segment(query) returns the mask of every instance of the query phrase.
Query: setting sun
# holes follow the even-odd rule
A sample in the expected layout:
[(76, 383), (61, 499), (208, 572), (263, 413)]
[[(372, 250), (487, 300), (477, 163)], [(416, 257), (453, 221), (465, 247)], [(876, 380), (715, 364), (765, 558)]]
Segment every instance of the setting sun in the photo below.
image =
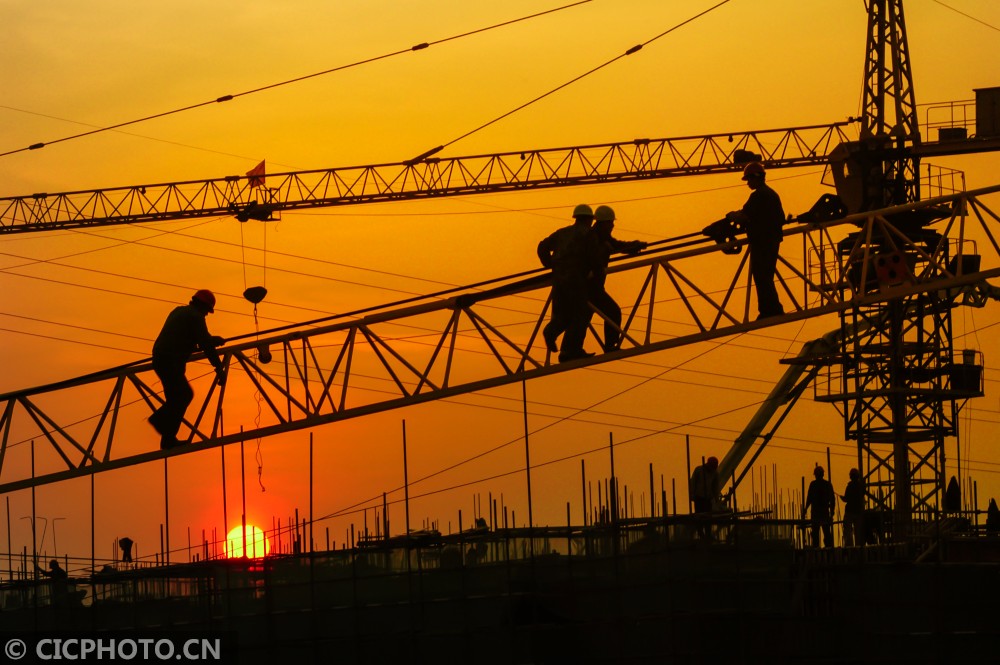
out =
[[(246, 557), (251, 558), (262, 558), (270, 553), (270, 543), (260, 528), (248, 524), (245, 528)], [(227, 558), (242, 558), (244, 554), (244, 539), (240, 526), (236, 526), (227, 534), (226, 553)]]

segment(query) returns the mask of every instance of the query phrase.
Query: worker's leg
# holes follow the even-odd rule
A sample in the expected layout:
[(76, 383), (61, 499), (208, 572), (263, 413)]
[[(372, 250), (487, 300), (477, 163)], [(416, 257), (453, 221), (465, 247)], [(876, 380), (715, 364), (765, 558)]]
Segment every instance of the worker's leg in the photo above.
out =
[(154, 359), (154, 369), (163, 387), (165, 403), (153, 416), (151, 420), (159, 433), (166, 439), (175, 438), (181, 424), (185, 412), (193, 398), (193, 391), (185, 378), (185, 363), (158, 362)]
[(554, 352), (558, 351), (557, 339), (566, 331), (568, 319), (567, 308), (567, 298), (565, 286), (554, 282), (551, 292), (551, 316), (550, 320), (543, 329), (543, 338), (549, 351)]
[(845, 514), (843, 522), (843, 543), (844, 547), (852, 547), (854, 544), (854, 521), (853, 517)]
[(587, 292), (585, 284), (569, 284), (566, 290), (566, 300), (567, 326), (560, 349), (560, 360), (570, 360), (591, 355), (584, 352), (583, 346), (587, 330), (592, 314), (587, 297)]
[(750, 247), (750, 267), (757, 294), (759, 315), (763, 317), (781, 315), (783, 311), (774, 282), (777, 261), (779, 254), (780, 245), (775, 243), (759, 243)]
[(605, 289), (601, 289), (591, 294), (591, 303), (601, 314), (604, 318), (604, 351), (610, 351), (617, 349), (620, 342), (622, 315), (621, 308)]

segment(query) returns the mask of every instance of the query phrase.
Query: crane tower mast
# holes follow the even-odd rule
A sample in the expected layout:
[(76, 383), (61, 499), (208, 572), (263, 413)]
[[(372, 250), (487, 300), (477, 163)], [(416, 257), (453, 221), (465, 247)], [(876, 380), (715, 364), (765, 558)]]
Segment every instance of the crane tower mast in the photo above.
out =
[[(859, 303), (841, 312), (841, 347), (828, 393), (818, 399), (841, 405), (846, 437), (858, 443), (858, 467), (865, 481), (869, 507), (891, 518), (891, 530), (896, 538), (906, 538), (916, 514), (931, 516), (939, 512), (945, 479), (945, 438), (957, 435), (958, 400), (977, 395), (956, 376), (951, 317), (955, 296), (931, 291), (868, 304)], [(902, 0), (869, 0), (867, 39), (860, 138), (856, 145), (847, 146), (855, 186), (844, 189), (860, 194), (849, 206), (855, 212), (920, 201), (918, 148), (920, 139)], [(934, 215), (898, 214), (869, 235), (851, 234), (835, 250), (849, 263), (858, 246), (865, 246), (870, 266), (855, 261), (852, 288), (888, 293), (930, 269), (930, 256), (946, 261), (957, 252), (954, 243), (929, 227)], [(902, 248), (898, 241), (901, 233), (920, 238), (926, 251)], [(864, 334), (848, 335), (850, 330), (864, 330)], [(979, 269), (965, 264), (965, 271)]]

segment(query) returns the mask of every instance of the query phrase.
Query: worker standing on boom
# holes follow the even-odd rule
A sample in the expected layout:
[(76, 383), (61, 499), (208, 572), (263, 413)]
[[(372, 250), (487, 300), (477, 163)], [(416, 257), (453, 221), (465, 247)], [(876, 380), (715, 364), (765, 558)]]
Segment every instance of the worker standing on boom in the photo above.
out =
[(765, 183), (766, 175), (764, 167), (760, 162), (752, 162), (745, 167), (743, 179), (752, 191), (750, 196), (741, 210), (727, 213), (727, 220), (746, 230), (750, 255), (750, 268), (757, 294), (759, 319), (778, 316), (784, 313), (773, 281), (783, 234), (784, 213), (779, 195)]
[[(588, 299), (588, 281), (594, 270), (596, 257), (595, 242), (591, 226), (595, 215), (589, 205), (579, 204), (573, 210), (574, 224), (557, 230), (539, 243), (537, 253), (541, 264), (552, 271), (552, 289), (551, 293), (552, 311), (551, 319), (542, 332), (547, 347), (550, 352), (559, 351), (559, 362), (594, 356), (582, 349), (591, 315)], [(557, 346), (557, 339), (564, 334), (561, 346)]]
[(152, 365), (163, 386), (164, 404), (147, 419), (161, 436), (161, 449), (169, 449), (179, 444), (176, 437), (183, 419), (184, 413), (195, 395), (185, 376), (186, 364), (196, 349), (200, 349), (215, 369), (221, 386), (225, 380), (224, 366), (216, 350), (224, 341), (222, 337), (211, 336), (207, 328), (206, 316), (214, 311), (216, 299), (210, 290), (199, 290), (192, 297), (189, 304), (176, 307), (168, 316), (153, 346)]
[(596, 262), (589, 280), (589, 302), (604, 316), (604, 352), (611, 352), (617, 350), (620, 344), (622, 316), (621, 308), (605, 288), (607, 269), (612, 254), (619, 253), (636, 254), (647, 247), (647, 243), (640, 241), (621, 241), (611, 235), (614, 228), (615, 212), (610, 206), (602, 205), (596, 209), (593, 230), (596, 241)]

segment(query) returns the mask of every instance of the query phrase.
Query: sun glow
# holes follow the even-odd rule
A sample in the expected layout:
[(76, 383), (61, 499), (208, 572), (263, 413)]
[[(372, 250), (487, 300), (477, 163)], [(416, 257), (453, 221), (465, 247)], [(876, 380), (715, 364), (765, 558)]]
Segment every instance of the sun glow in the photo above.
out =
[[(270, 553), (270, 543), (260, 528), (248, 524), (245, 528), (246, 557), (251, 558), (262, 558)], [(227, 535), (225, 552), (227, 558), (244, 558), (244, 539), (241, 527), (237, 525)]]

